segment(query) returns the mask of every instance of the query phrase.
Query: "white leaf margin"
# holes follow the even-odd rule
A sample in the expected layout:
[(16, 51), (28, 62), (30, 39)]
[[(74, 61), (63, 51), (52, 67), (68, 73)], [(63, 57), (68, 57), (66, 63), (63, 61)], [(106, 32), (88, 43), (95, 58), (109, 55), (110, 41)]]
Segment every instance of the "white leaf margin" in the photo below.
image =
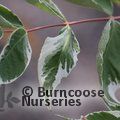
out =
[[(47, 76), (42, 77), (43, 73), (43, 71), (42, 71), (44, 64), (45, 66), (45, 62), (46, 56), (48, 56), (49, 55), (57, 49), (57, 46), (54, 45), (59, 42), (61, 46), (62, 45), (65, 43), (65, 42), (63, 38), (66, 36), (69, 28), (67, 29), (61, 34), (56, 37), (47, 37), (47, 39), (46, 39), (42, 48), (40, 56), (38, 62), (38, 75), (40, 86), (43, 86), (45, 81), (45, 77)], [(77, 55), (80, 53), (75, 51), (77, 50), (74, 50), (73, 52), (73, 56), (74, 64), (72, 68), (72, 70), (71, 68), (68, 74), (65, 67), (65, 69), (62, 68), (62, 64), (59, 64), (59, 68), (57, 73), (56, 75), (56, 79), (54, 83), (53, 84), (54, 88), (53, 86), (54, 90), (61, 82), (61, 79), (64, 78), (66, 78), (74, 68), (76, 65), (78, 60)], [(78, 45), (79, 48), (79, 44), (78, 41), (76, 41)], [(67, 63), (66, 66), (67, 68)]]
[[(28, 35), (26, 30), (22, 27), (21, 27), (17, 29), (11, 34), (8, 42), (4, 47), (1, 53), (0, 54), (0, 62), (2, 58), (2, 57), (4, 54), (6, 47), (9, 46), (10, 40), (12, 36), (13, 34), (14, 36), (14, 33), (20, 29), (24, 29), (26, 32), (26, 34), (22, 37), (25, 37), (25, 35), (28, 42), (28, 44), (29, 50), (25, 51), (27, 52), (28, 60), (28, 61), (24, 70), (21, 74), (22, 75), (17, 76), (13, 79), (9, 80), (12, 82), (2, 82), (2, 79), (0, 75), (0, 85), (5, 84), (9, 84), (14, 82), (15, 80), (16, 82), (16, 78), (17, 79), (23, 75), (29, 64), (31, 60), (32, 54), (32, 49), (30, 45)], [(22, 39), (22, 38), (21, 37), (21, 39)]]

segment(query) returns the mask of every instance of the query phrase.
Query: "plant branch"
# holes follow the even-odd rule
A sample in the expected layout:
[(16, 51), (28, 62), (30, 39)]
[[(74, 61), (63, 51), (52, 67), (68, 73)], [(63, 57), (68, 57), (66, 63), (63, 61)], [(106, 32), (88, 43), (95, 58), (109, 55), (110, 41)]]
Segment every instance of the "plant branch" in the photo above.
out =
[[(71, 25), (75, 25), (83, 23), (95, 22), (99, 22), (108, 21), (110, 19), (120, 20), (120, 16), (114, 16), (116, 17), (111, 16), (113, 17), (107, 17), (97, 18), (87, 19), (83, 19), (78, 21), (74, 21), (65, 23), (57, 24), (50, 25), (40, 26), (33, 28), (27, 30), (27, 32), (34, 32), (39, 30), (51, 28), (55, 27), (66, 26), (67, 24)], [(12, 32), (14, 30), (5, 30), (6, 33)]]

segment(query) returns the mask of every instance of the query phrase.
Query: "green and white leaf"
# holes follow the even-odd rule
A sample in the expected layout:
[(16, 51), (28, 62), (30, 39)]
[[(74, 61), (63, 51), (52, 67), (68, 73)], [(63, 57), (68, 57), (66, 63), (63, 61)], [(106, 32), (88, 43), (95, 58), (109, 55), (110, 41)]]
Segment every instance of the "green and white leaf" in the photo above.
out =
[(42, 10), (47, 12), (53, 15), (57, 16), (63, 20), (66, 21), (66, 18), (65, 17), (59, 9), (55, 3), (51, 0), (26, 0), (27, 2), (37, 7)]
[[(86, 116), (86, 119), (89, 120), (120, 120), (120, 111), (111, 111), (107, 112), (100, 112), (92, 113)], [(82, 119), (81, 118), (81, 120), (82, 120)]]
[(0, 26), (0, 38), (1, 40), (4, 34), (3, 30)]
[(12, 33), (11, 37), (10, 37), (8, 42), (4, 48), (0, 56), (0, 84), (6, 84), (10, 83), (14, 81), (23, 74), (29, 63), (31, 58), (31, 53), (32, 53), (31, 49), (27, 35), (26, 31), (22, 28), (17, 29), (15, 32)]
[(82, 115), (80, 119), (76, 119), (68, 118), (61, 116), (57, 116), (64, 119), (65, 120), (120, 120), (120, 111), (102, 111), (104, 112), (99, 112), (91, 113), (83, 117)]
[(18, 17), (14, 14), (11, 12), (13, 11), (11, 11), (7, 8), (4, 6), (0, 4), (0, 26), (3, 28), (15, 28), (23, 26), (21, 22)]
[(66, 0), (68, 1), (82, 6), (87, 7), (93, 8), (104, 12), (108, 14), (108, 15), (112, 15), (113, 13), (113, 5), (111, 1), (112, 0)]
[(43, 46), (39, 60), (38, 67), (38, 73), (39, 79), (41, 86), (42, 86), (46, 89), (55, 89), (60, 83), (62, 78), (67, 77), (75, 66), (76, 66), (77, 60), (77, 56), (80, 51), (79, 45), (75, 36), (73, 32), (69, 26), (65, 26), (60, 32), (59, 36), (52, 38), (48, 37), (45, 41), (44, 45)]
[(116, 91), (119, 90), (120, 86), (120, 23), (116, 21), (112, 20), (110, 20), (107, 24), (103, 32), (103, 34), (100, 41), (99, 46), (99, 50), (97, 60), (98, 70), (101, 83), (102, 89), (104, 90), (105, 94), (105, 95), (104, 99), (107, 105), (113, 110), (120, 110), (120, 102), (117, 98), (116, 95)]

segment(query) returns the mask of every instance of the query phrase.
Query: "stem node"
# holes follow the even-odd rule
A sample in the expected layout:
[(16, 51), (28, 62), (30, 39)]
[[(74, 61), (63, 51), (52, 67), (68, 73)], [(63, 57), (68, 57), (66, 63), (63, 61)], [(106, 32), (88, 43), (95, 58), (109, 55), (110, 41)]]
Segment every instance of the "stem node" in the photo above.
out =
[[(51, 28), (56, 27), (60, 27), (68, 25), (75, 25), (83, 23), (96, 22), (100, 22), (107, 21), (112, 18), (112, 19), (116, 20), (120, 20), (120, 16), (116, 16), (114, 17), (113, 15), (112, 17), (108, 17), (96, 18), (88, 19), (84, 19), (77, 21), (68, 22), (68, 21), (64, 23), (51, 25), (40, 26), (33, 28), (27, 30), (27, 32), (33, 32), (39, 30)], [(3, 32), (10, 33), (8, 32), (13, 32), (13, 30), (6, 30)]]

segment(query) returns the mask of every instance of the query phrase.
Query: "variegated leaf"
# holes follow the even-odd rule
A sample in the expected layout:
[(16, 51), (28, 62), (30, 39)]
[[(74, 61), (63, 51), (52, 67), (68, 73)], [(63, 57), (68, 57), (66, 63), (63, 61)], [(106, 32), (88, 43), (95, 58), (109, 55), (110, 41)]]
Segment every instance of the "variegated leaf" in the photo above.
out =
[(120, 23), (116, 21), (112, 20), (110, 20), (107, 24), (103, 32), (103, 34), (100, 41), (99, 46), (99, 50), (97, 60), (98, 70), (100, 78), (101, 85), (103, 90), (104, 90), (105, 94), (105, 95), (104, 99), (109, 108), (111, 108), (113, 110), (120, 110), (120, 102), (117, 97), (116, 94), (117, 90), (119, 90), (120, 86)]
[(40, 59), (39, 57), (38, 70), (39, 80), (42, 86), (46, 88), (44, 89), (55, 89), (59, 83), (60, 83), (62, 78), (67, 77), (71, 71), (76, 65), (77, 61), (77, 56), (80, 50), (79, 47), (77, 40), (73, 32), (69, 26), (67, 26), (61, 30), (59, 35), (56, 37), (52, 38), (48, 38), (46, 39), (41, 52)]

